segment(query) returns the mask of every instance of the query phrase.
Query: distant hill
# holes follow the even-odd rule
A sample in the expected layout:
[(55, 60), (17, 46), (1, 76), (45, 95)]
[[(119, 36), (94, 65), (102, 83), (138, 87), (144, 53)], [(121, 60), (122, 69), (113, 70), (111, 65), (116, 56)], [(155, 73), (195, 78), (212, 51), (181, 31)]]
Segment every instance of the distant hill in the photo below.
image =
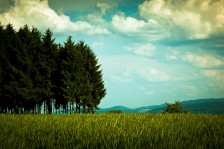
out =
[(211, 98), (212, 99), (201, 99), (193, 101), (185, 101), (181, 102), (181, 103), (183, 107), (184, 108), (190, 111), (192, 111), (192, 113), (201, 113), (218, 114), (224, 114), (224, 98), (219, 99), (215, 99)]
[[(180, 102), (181, 106), (192, 113), (199, 114), (224, 114), (224, 98), (211, 98), (209, 99), (200, 99), (185, 101)], [(162, 105), (156, 105), (141, 107), (133, 109), (123, 106), (117, 106), (109, 108), (105, 108), (95, 111), (98, 113), (104, 113), (111, 110), (121, 110), (125, 112), (126, 113), (160, 113), (165, 110), (166, 106), (165, 104), (160, 104)]]

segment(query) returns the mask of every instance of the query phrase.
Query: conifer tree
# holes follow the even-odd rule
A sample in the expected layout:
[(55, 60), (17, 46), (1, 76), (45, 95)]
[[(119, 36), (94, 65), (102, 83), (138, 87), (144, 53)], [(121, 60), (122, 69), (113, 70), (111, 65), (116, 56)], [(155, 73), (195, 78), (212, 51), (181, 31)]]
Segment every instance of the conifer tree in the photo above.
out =
[(31, 87), (30, 80), (22, 70), (24, 66), (25, 60), (21, 58), (22, 52), (21, 54), (21, 49), (23, 49), (22, 44), (13, 27), (10, 23), (6, 27), (7, 36), (6, 39), (6, 44), (5, 42), (7, 52), (8, 62), (7, 64), (5, 73), (8, 75), (4, 77), (4, 89), (6, 97), (5, 97), (8, 109), (9, 108), (13, 113), (13, 109), (16, 109), (16, 113), (17, 112), (20, 105), (29, 100), (30, 96), (30, 92), (27, 88)]
[[(92, 113), (94, 112), (94, 108), (98, 109), (97, 104), (98, 106), (101, 100), (106, 94), (106, 89), (105, 89), (103, 80), (102, 71), (100, 70), (100, 66), (98, 63), (98, 61), (94, 53), (91, 48), (87, 45), (84, 44), (84, 42), (80, 42), (80, 48), (82, 49), (83, 53), (84, 56), (86, 60), (85, 65), (85, 69), (87, 77), (86, 88), (87, 86), (87, 92), (85, 93), (85, 97), (82, 101), (83, 108), (84, 112)], [(86, 108), (87, 106), (87, 110)]]
[(64, 96), (67, 101), (72, 103), (72, 111), (74, 111), (73, 104), (75, 101), (76, 105), (76, 112), (81, 112), (81, 105), (83, 113), (90, 112), (94, 112), (94, 108), (96, 108), (100, 101), (106, 94), (106, 90), (103, 83), (102, 76), (102, 72), (99, 65), (95, 55), (89, 46), (82, 41), (76, 44), (73, 42), (71, 37), (69, 37), (64, 45), (63, 49), (61, 52), (61, 65), (63, 76), (63, 92)]
[(6, 47), (5, 44), (6, 36), (6, 32), (2, 25), (0, 23), (0, 111), (1, 113), (5, 112), (6, 108), (5, 102), (3, 98), (4, 98), (5, 91), (4, 90), (4, 79), (7, 72), (6, 73), (6, 68), (8, 64), (7, 53)]
[(53, 73), (56, 69), (56, 61), (55, 61), (57, 49), (57, 45), (54, 43), (54, 39), (52, 39), (52, 36), (53, 34), (50, 29), (47, 29), (43, 37), (43, 48), (41, 51), (41, 60), (42, 58), (41, 67), (42, 71), (41, 69), (42, 74), (44, 77), (43, 82), (44, 88), (46, 91), (46, 96), (44, 97), (46, 101), (47, 109), (48, 113), (52, 113), (52, 97), (54, 97), (53, 92), (53, 88), (52, 81)]
[[(72, 40), (71, 36), (69, 36), (67, 40), (64, 44), (64, 46), (61, 51), (61, 59), (62, 85), (63, 83), (62, 89), (63, 95), (67, 102), (70, 102), (72, 106), (72, 114), (74, 111), (74, 103), (78, 104), (76, 100), (77, 95), (79, 88), (79, 83), (80, 85), (79, 79), (80, 75), (80, 71), (79, 71), (81, 67), (80, 63), (81, 59), (80, 54), (79, 54), (73, 41)], [(77, 111), (77, 107), (76, 105), (76, 109)]]
[(94, 112), (94, 110), (106, 94), (106, 90), (103, 83), (102, 72), (96, 56), (89, 46), (82, 41), (75, 44), (70, 36), (62, 47), (54, 43), (54, 39), (52, 39), (52, 32), (48, 29), (43, 35), (34, 27), (31, 29), (26, 25), (17, 31), (14, 30), (12, 25), (10, 24), (5, 27), (0, 25), (0, 112), (23, 113), (37, 112), (41, 112), (42, 105), (44, 104), (44, 113), (52, 113), (52, 99), (55, 99), (55, 106), (57, 110), (62, 105), (64, 112), (68, 113), (69, 106), (72, 113), (74, 112), (74, 104), (76, 104), (76, 112), (81, 112), (81, 105), (82, 107), (82, 112)]

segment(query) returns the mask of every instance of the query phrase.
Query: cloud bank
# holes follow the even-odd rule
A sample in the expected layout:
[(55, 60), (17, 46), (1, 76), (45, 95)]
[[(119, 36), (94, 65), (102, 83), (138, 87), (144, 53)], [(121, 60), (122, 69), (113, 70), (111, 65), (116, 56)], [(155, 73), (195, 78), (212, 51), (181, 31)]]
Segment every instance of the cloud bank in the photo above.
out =
[(131, 47), (126, 47), (127, 50), (133, 53), (138, 56), (150, 57), (154, 54), (156, 47), (154, 45), (150, 44), (137, 44)]
[(191, 63), (196, 66), (200, 68), (212, 68), (220, 66), (224, 66), (224, 62), (223, 58), (220, 57), (215, 55), (201, 54), (195, 54), (189, 53), (183, 57), (183, 61), (184, 60)]
[(163, 29), (161, 25), (153, 19), (144, 20), (142, 19), (137, 19), (133, 17), (127, 16), (122, 12), (119, 12), (119, 13), (113, 16), (112, 19), (111, 23), (113, 27), (117, 32), (122, 34), (126, 36), (139, 37), (143, 39), (151, 40), (151, 41), (160, 39), (168, 36), (167, 34), (168, 32)]
[[(175, 0), (149, 0), (151, 1), (146, 1), (142, 3), (139, 7), (140, 16), (146, 19), (154, 19), (162, 25), (173, 33), (173, 35), (182, 33), (184, 30), (185, 34), (185, 37), (190, 39), (201, 38), (205, 38), (212, 34), (217, 33), (222, 30), (223, 32), (224, 26), (224, 0), (215, 1), (217, 0), (205, 0), (201, 1), (191, 0), (183, 0), (179, 1)], [(178, 29), (179, 27), (179, 32), (173, 31)]]
[(70, 17), (63, 14), (57, 14), (54, 10), (49, 7), (48, 2), (47, 0), (15, 0), (15, 4), (9, 9), (4, 12), (5, 13), (0, 14), (0, 22), (4, 25), (11, 23), (17, 29), (27, 24), (30, 26), (34, 26), (41, 30), (45, 30), (46, 28), (50, 28), (55, 31), (53, 32), (60, 33), (65, 33), (63, 32), (71, 33), (69, 32), (80, 33), (89, 35), (100, 34), (109, 34), (109, 31), (105, 28), (100, 27), (95, 25), (93, 25), (85, 21), (81, 21), (73, 22), (71, 21)]
[(211, 81), (212, 83), (211, 85), (216, 87), (218, 86), (220, 88), (224, 89), (224, 70), (206, 70), (202, 71), (203, 75), (207, 76)]

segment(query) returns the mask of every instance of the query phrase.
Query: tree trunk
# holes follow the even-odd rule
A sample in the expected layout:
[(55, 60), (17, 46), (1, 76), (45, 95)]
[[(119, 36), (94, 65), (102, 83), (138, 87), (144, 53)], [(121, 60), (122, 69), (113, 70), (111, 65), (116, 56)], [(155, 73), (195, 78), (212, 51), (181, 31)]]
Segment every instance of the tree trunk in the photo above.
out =
[(52, 112), (52, 106), (51, 97), (49, 96), (48, 95), (46, 103), (47, 109), (47, 113), (51, 114)]
[(76, 112), (79, 113), (81, 112), (80, 103), (80, 99), (77, 98), (76, 101)]
[(44, 114), (46, 114), (46, 101), (44, 101)]
[(78, 106), (76, 101), (76, 114), (78, 111)]
[(71, 107), (72, 111), (73, 114), (74, 112), (74, 103), (73, 101), (71, 106), (73, 107)]

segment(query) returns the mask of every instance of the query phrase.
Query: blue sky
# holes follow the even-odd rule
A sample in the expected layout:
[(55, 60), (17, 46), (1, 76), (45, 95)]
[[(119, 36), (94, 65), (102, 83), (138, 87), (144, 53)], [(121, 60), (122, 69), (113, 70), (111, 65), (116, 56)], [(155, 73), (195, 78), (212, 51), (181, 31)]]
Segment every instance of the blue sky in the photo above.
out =
[(37, 27), (42, 33), (49, 27), (53, 32), (57, 42), (63, 43), (70, 34), (74, 41), (84, 40), (93, 50), (96, 54), (103, 70), (103, 75), (107, 91), (107, 95), (101, 102), (100, 107), (103, 108), (120, 105), (126, 106), (132, 108), (170, 102), (203, 98), (219, 98), (224, 97), (224, 0), (215, 1), (215, 0), (151, 0), (146, 1), (142, 0), (116, 0), (112, 1), (106, 0), (40, 0), (0, 0), (0, 21), (3, 26), (10, 23), (17, 29), (26, 24)]

